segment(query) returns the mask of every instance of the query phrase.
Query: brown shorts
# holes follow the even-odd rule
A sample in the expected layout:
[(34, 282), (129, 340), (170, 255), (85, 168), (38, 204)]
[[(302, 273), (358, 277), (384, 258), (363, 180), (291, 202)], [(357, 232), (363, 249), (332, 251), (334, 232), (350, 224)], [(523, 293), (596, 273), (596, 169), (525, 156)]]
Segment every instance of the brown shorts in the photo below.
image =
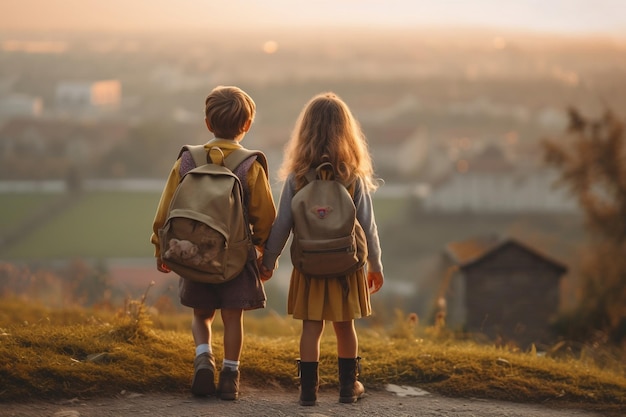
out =
[(220, 284), (209, 284), (196, 282), (181, 277), (179, 281), (179, 293), (181, 304), (196, 309), (237, 309), (250, 310), (264, 308), (266, 304), (266, 295), (264, 289), (256, 263), (255, 259), (246, 264), (243, 271), (235, 278), (227, 282)]

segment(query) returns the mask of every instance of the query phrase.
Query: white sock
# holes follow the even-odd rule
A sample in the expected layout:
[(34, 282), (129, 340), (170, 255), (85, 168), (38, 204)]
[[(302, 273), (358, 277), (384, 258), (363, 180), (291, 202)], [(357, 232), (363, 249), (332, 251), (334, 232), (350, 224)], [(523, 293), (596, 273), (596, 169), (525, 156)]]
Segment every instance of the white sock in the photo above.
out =
[(228, 369), (232, 371), (237, 371), (239, 367), (240, 361), (234, 361), (226, 359), (223, 360), (222, 369)]
[(195, 350), (196, 356), (198, 356), (203, 353), (207, 353), (211, 354), (212, 353), (211, 348), (208, 344), (201, 344), (197, 346), (196, 346)]

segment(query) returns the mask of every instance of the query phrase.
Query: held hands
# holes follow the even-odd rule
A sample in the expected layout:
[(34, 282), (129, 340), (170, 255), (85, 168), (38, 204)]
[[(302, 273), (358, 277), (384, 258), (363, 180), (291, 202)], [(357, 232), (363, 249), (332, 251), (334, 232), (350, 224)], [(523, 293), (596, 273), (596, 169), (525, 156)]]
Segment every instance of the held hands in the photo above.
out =
[(257, 258), (257, 264), (262, 282), (266, 282), (267, 281), (271, 278), (273, 274), (273, 270), (268, 269), (263, 263), (263, 250), (258, 247), (254, 247), (256, 248)]
[(261, 255), (257, 260), (257, 265), (260, 272), (260, 277), (263, 282), (267, 281), (271, 278), (273, 274), (273, 270), (268, 269), (263, 263), (263, 258)]
[(162, 272), (163, 273), (167, 273), (171, 272), (171, 270), (168, 266), (164, 264), (161, 257), (157, 257), (156, 260), (157, 267), (158, 271)]
[(367, 275), (367, 279), (369, 290), (370, 288), (370, 294), (372, 294), (378, 292), (382, 286), (384, 281), (383, 273), (381, 272), (374, 272), (368, 271)]
[(271, 270), (266, 267), (261, 263), (263, 262), (259, 262), (259, 269), (261, 276), (261, 280), (264, 282), (269, 280), (273, 275), (273, 270)]

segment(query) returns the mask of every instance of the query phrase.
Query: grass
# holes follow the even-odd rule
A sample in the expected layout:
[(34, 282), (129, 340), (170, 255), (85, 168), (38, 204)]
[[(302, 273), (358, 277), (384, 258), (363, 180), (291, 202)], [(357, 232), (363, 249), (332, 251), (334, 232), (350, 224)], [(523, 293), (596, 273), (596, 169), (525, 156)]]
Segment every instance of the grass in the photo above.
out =
[[(53, 400), (81, 397), (112, 396), (123, 390), (138, 392), (188, 392), (193, 358), (193, 343), (190, 332), (178, 330), (189, 326), (189, 316), (150, 317), (142, 302), (132, 301), (118, 312), (78, 309), (50, 310), (32, 303), (4, 298), (0, 304), (0, 392), (0, 402), (40, 399)], [(557, 407), (575, 407), (618, 415), (626, 409), (626, 371), (623, 358), (616, 357), (601, 367), (586, 355), (568, 355), (561, 357), (540, 356), (535, 352), (521, 352), (457, 340), (435, 329), (414, 328), (398, 314), (396, 321), (390, 329), (358, 328), (363, 369), (360, 379), (371, 389), (383, 388), (387, 384), (410, 385), (447, 396), (548, 404)], [(245, 320), (246, 335), (242, 361), (242, 377), (247, 385), (297, 388), (295, 360), (298, 351), (299, 321), (272, 314), (259, 318), (247, 316)], [(324, 331), (320, 371), (322, 389), (337, 386), (335, 344), (332, 331)], [(219, 321), (215, 325), (214, 349), (218, 362), (222, 360), (221, 325)]]

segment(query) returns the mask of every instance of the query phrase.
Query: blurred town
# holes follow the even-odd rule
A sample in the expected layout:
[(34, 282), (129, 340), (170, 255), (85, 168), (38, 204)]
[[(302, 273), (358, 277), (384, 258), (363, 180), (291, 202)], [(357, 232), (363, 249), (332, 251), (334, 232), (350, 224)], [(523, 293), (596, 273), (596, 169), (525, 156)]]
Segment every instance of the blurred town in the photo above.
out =
[[(424, 200), (425, 209), (443, 211), (571, 210), (573, 205), (551, 189), (550, 173), (543, 170), (537, 144), (542, 138), (562, 134), (567, 124), (566, 110), (570, 105), (592, 115), (609, 108), (622, 115), (626, 107), (625, 44), (606, 39), (553, 37), (473, 31), (463, 35), (408, 30), (353, 32), (274, 32), (182, 34), (49, 34), (44, 37), (26, 33), (5, 34), (0, 45), (0, 179), (62, 179), (76, 171), (84, 178), (162, 178), (180, 144), (204, 142), (207, 138), (202, 120), (204, 96), (217, 84), (237, 84), (249, 91), (258, 104), (258, 115), (246, 145), (267, 151), (273, 168), (279, 167), (282, 148), (304, 103), (315, 93), (332, 89), (346, 100), (360, 120), (370, 144), (377, 172), (389, 186), (405, 183), (420, 184), (412, 190)], [(459, 183), (460, 178), (471, 178), (471, 188)]]
[[(183, 33), (99, 33), (63, 34), (4, 33), (0, 38), (0, 187), (6, 192), (16, 188), (113, 187), (134, 186), (159, 191), (181, 145), (209, 140), (203, 121), (204, 96), (216, 85), (238, 85), (251, 94), (258, 107), (257, 117), (244, 145), (263, 150), (268, 156), (276, 193), (281, 186), (276, 174), (281, 162), (283, 148), (301, 108), (316, 92), (335, 91), (352, 107), (368, 139), (377, 174), (385, 181), (375, 197), (402, 197), (407, 205), (401, 216), (380, 225), (390, 294), (417, 294), (403, 305), (425, 316), (442, 288), (442, 254), (461, 256), (458, 242), (480, 236), (471, 247), (501, 247), (509, 235), (558, 269), (563, 274), (583, 236), (577, 203), (564, 188), (554, 187), (557, 174), (544, 164), (540, 145), (541, 139), (565, 136), (569, 106), (589, 115), (599, 115), (608, 108), (620, 115), (626, 114), (626, 42), (606, 38), (572, 37), (473, 30), (463, 33), (391, 29), (383, 31), (334, 30)], [(486, 246), (485, 236), (506, 236)]]

